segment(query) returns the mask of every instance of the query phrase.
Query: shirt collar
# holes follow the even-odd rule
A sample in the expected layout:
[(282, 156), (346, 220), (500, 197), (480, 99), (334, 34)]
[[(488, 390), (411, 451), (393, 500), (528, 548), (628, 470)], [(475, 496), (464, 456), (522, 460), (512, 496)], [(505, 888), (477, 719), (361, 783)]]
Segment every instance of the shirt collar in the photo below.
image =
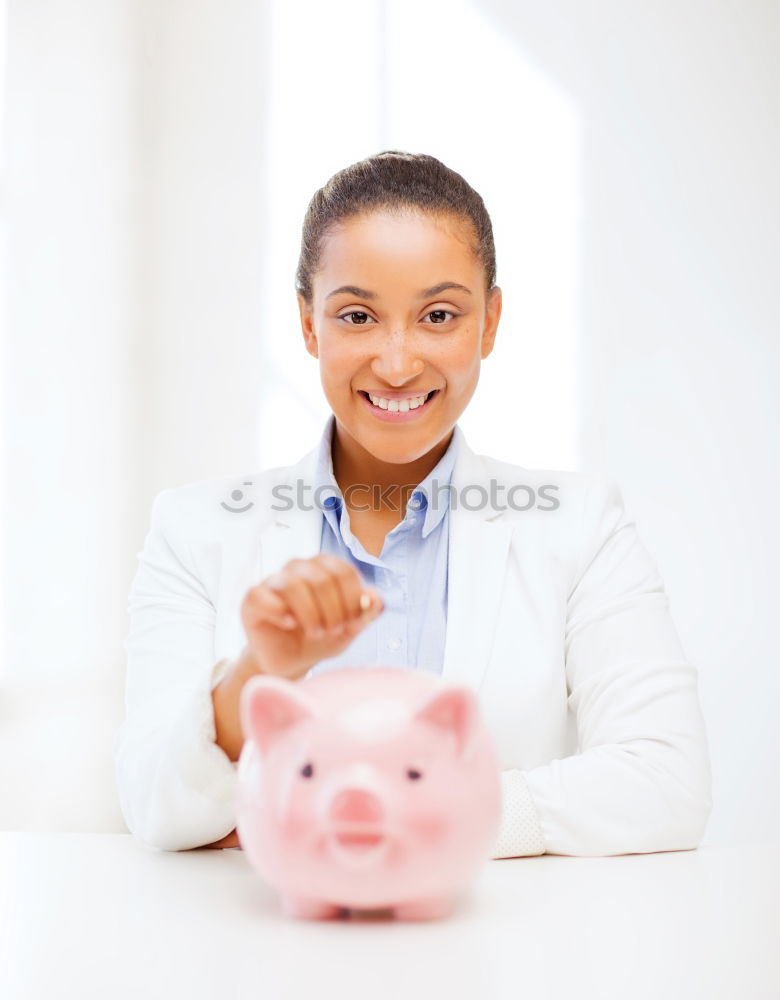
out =
[[(422, 538), (427, 537), (441, 521), (450, 506), (450, 484), (457, 454), (460, 436), (456, 425), (448, 447), (438, 462), (422, 482), (418, 484), (409, 499), (410, 510), (426, 511), (422, 529)], [(337, 513), (343, 504), (343, 496), (334, 477), (331, 449), (335, 424), (335, 416), (332, 412), (327, 419), (317, 449), (314, 489), (314, 502), (328, 515), (330, 511)]]

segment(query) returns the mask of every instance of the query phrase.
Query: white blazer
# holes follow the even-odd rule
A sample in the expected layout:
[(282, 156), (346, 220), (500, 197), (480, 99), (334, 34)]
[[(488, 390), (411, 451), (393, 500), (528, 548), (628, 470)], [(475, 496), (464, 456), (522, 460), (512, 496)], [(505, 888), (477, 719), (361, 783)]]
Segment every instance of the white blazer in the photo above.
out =
[[(584, 473), (529, 469), (472, 452), (458, 426), (459, 448), (452, 478), (455, 500), (450, 512), (447, 626), (442, 679), (474, 689), (498, 754), (504, 800), (502, 824), (492, 857), (543, 854), (594, 856), (692, 849), (699, 845), (712, 809), (710, 759), (695, 667), (686, 659), (673, 624), (661, 578), (624, 509), (620, 491), (612, 480)], [(220, 840), (235, 827), (236, 764), (216, 745), (211, 690), (246, 644), (239, 610), (246, 591), (293, 558), (319, 553), (323, 512), (315, 505), (282, 510), (279, 496), (294, 495), (296, 481), (313, 484), (316, 447), (295, 464), (237, 478), (201, 481), (161, 491), (153, 501), (151, 522), (129, 597), (130, 630), (127, 639), (126, 717), (114, 742), (116, 773), (121, 808), (130, 831), (148, 844), (175, 851)], [(480, 485), (490, 497), (491, 483), (503, 511), (489, 504), (476, 509)], [(512, 507), (506, 503), (510, 486), (517, 486)]]

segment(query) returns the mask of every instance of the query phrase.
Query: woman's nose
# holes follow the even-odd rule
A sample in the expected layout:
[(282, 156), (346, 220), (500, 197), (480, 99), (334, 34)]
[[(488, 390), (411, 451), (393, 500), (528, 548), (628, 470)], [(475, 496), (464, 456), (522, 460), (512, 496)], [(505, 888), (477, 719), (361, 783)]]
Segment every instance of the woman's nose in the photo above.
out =
[(372, 364), (372, 369), (376, 375), (391, 384), (402, 384), (417, 377), (425, 368), (425, 362), (419, 355), (414, 339), (403, 332), (398, 332), (388, 337)]

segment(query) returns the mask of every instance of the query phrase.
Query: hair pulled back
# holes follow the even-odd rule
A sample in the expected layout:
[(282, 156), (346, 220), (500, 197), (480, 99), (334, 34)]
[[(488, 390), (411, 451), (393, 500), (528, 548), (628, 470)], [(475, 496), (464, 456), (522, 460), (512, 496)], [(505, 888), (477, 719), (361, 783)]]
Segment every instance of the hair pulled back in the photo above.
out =
[(486, 294), (494, 287), (496, 275), (495, 249), (491, 220), (481, 197), (462, 176), (431, 155), (386, 150), (348, 166), (334, 174), (323, 187), (316, 191), (309, 204), (303, 222), (300, 254), (295, 277), (296, 291), (309, 306), (313, 302), (312, 278), (319, 268), (325, 239), (340, 224), (351, 218), (379, 210), (401, 213), (413, 209), (432, 216), (448, 216), (470, 221), (473, 232), (475, 256), (483, 263), (486, 279)]

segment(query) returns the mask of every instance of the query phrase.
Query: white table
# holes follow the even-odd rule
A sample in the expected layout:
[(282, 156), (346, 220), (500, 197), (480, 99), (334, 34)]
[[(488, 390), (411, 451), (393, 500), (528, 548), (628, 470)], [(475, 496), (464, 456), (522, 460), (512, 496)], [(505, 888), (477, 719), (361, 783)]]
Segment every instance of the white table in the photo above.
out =
[(297, 1000), (301, 998), (360, 1000), (575, 998), (614, 1000), (778, 999), (780, 990), (780, 847), (700, 848), (695, 851), (594, 858), (545, 856), (491, 861), (450, 918), (439, 922), (407, 923), (360, 914), (330, 922), (295, 921), (281, 914), (276, 894), (253, 873), (241, 849), (162, 852), (141, 845), (129, 835), (0, 833), (0, 996), (5, 1000), (125, 1000), (200, 1000)]

